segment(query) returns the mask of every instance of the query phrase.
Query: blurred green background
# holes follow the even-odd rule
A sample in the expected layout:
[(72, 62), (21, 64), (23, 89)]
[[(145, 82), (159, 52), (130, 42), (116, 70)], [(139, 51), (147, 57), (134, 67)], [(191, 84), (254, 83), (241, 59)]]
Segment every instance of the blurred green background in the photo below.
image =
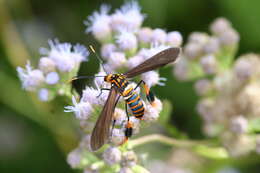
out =
[[(38, 48), (47, 46), (47, 40), (57, 38), (63, 42), (81, 43), (87, 45), (91, 44), (98, 48), (98, 44), (91, 35), (85, 35), (83, 21), (95, 10), (99, 9), (100, 5), (105, 2), (112, 5), (112, 10), (119, 7), (125, 2), (121, 0), (100, 1), (80, 0), (75, 1), (67, 0), (59, 0), (55, 1), (49, 0), (0, 0), (0, 117), (0, 173), (11, 172), (76, 172), (66, 164), (66, 153), (76, 147), (79, 134), (75, 121), (71, 115), (63, 113), (63, 106), (69, 104), (60, 97), (50, 103), (40, 103), (35, 96), (22, 90), (16, 72), (16, 67), (25, 65), (27, 58), (35, 65), (39, 58)], [(235, 28), (240, 34), (241, 40), (238, 54), (253, 52), (258, 53), (260, 49), (260, 9), (260, 0), (254, 0), (247, 1), (242, 0), (140, 0), (143, 13), (148, 14), (143, 26), (149, 26), (153, 28), (162, 28), (168, 31), (176, 30), (181, 32), (185, 40), (188, 34), (194, 31), (208, 31), (208, 26), (215, 18), (223, 16), (230, 20)], [(192, 82), (181, 83), (174, 80), (170, 68), (163, 68), (161, 75), (169, 79), (165, 87), (157, 87), (153, 89), (159, 97), (169, 99), (173, 104), (172, 122), (179, 130), (192, 139), (204, 139), (201, 129), (201, 119), (196, 113), (195, 106), (197, 101), (197, 97), (193, 90)], [(233, 165), (243, 172), (256, 172), (260, 169), (258, 157), (253, 157), (214, 163), (212, 167), (219, 165)], [(93, 74), (97, 71), (98, 63), (95, 58), (91, 58), (90, 62), (82, 65), (79, 74)], [(85, 83), (76, 83), (79, 90), (83, 87)]]

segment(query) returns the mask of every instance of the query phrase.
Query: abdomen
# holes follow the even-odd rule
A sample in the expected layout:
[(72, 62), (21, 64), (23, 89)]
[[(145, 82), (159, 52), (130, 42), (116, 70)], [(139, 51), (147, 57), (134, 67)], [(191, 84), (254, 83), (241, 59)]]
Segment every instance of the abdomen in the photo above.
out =
[(139, 94), (137, 92), (133, 91), (128, 97), (124, 97), (126, 102), (127, 102), (128, 105), (132, 112), (135, 117), (140, 119), (141, 118), (143, 117), (144, 113), (144, 106)]

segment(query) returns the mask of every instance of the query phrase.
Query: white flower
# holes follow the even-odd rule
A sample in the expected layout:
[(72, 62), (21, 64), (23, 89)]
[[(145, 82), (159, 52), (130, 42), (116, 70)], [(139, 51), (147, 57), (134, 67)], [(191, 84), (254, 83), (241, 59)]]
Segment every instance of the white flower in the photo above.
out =
[(85, 120), (89, 118), (90, 115), (93, 110), (93, 109), (90, 103), (88, 102), (82, 102), (82, 101), (78, 103), (77, 102), (75, 97), (73, 95), (72, 98), (72, 102), (74, 106), (66, 106), (64, 112), (74, 112), (74, 113), (76, 117), (77, 118), (81, 120)]
[(121, 125), (127, 120), (127, 116), (125, 110), (119, 108), (115, 108), (114, 114), (113, 115), (113, 119), (117, 120), (115, 121), (115, 125)]
[(114, 52), (110, 53), (110, 54), (108, 62), (108, 66), (114, 71), (114, 69), (116, 69), (124, 66), (127, 61), (124, 53), (120, 52)]
[(145, 59), (140, 55), (136, 55), (134, 56), (129, 58), (127, 62), (128, 68), (131, 69), (142, 63)]
[(67, 163), (73, 168), (78, 168), (76, 167), (80, 166), (82, 157), (81, 154), (82, 151), (80, 149), (76, 149), (72, 151), (68, 154), (67, 159)]
[(229, 29), (222, 33), (219, 37), (220, 43), (225, 46), (230, 46), (234, 45), (238, 43), (240, 39), (240, 37), (238, 33), (238, 32), (231, 28), (232, 29)]
[(97, 40), (102, 41), (109, 39), (111, 36), (111, 29), (110, 24), (111, 18), (108, 14), (110, 7), (106, 5), (102, 5), (100, 9), (100, 12), (95, 11), (92, 15), (88, 17), (88, 21), (87, 19), (84, 23), (87, 27), (86, 32), (91, 32)]
[(53, 41), (49, 40), (50, 50), (43, 48), (40, 49), (41, 54), (47, 55), (50, 59), (54, 61), (59, 71), (60, 70), (62, 72), (69, 72), (75, 68), (77, 68), (78, 67), (80, 62), (83, 61), (87, 60), (87, 55), (88, 57), (89, 53), (85, 47), (78, 44), (74, 46), (73, 46), (69, 43), (59, 43), (58, 40)]
[(135, 35), (131, 32), (127, 32), (126, 30), (122, 30), (122, 28), (117, 36), (116, 34), (116, 42), (121, 50), (125, 51), (132, 50), (136, 50), (137, 46), (137, 39)]
[(117, 145), (121, 145), (123, 142), (125, 138), (125, 133), (124, 135), (125, 131), (124, 133), (125, 128), (121, 128), (121, 129), (114, 128), (113, 130), (112, 128), (112, 132), (111, 141), (112, 143), (117, 146)]
[(137, 36), (139, 41), (145, 43), (151, 43), (151, 42), (153, 31), (151, 28), (145, 27), (143, 29), (142, 27), (139, 31), (138, 29)]
[(234, 67), (234, 72), (238, 79), (244, 81), (249, 79), (252, 75), (254, 71), (254, 64), (249, 60), (251, 59), (242, 58), (240, 58), (235, 62)]
[(118, 163), (121, 161), (121, 152), (118, 148), (114, 147), (110, 147), (104, 151), (103, 156), (104, 161), (108, 164), (111, 165)]
[(101, 55), (103, 58), (107, 60), (108, 59), (109, 59), (110, 52), (111, 53), (115, 51), (116, 51), (117, 48), (115, 44), (110, 43), (108, 44), (103, 44), (101, 48)]
[(161, 112), (163, 107), (162, 108), (162, 104), (161, 100), (155, 97), (155, 99), (152, 103), (153, 108), (154, 108), (159, 112)]
[(81, 147), (79, 148), (86, 149), (87, 148), (90, 152), (91, 150), (91, 146), (90, 145), (91, 139), (91, 135), (87, 134), (88, 135), (84, 135), (80, 142), (79, 146)]
[(217, 52), (218, 50), (219, 52), (220, 47), (220, 43), (218, 38), (214, 37), (210, 37), (207, 43), (207, 44), (204, 45), (203, 49), (206, 54), (212, 54)]
[(212, 55), (207, 55), (202, 57), (200, 61), (200, 63), (203, 69), (206, 74), (214, 74), (216, 72), (217, 64), (215, 56), (211, 54)]
[(195, 89), (197, 94), (201, 96), (209, 92), (210, 90), (211, 88), (212, 90), (212, 85), (210, 81), (211, 80), (205, 79), (201, 79), (197, 81), (196, 82), (194, 86)]
[(238, 116), (231, 119), (230, 130), (235, 133), (238, 134), (242, 134), (246, 132), (248, 127), (248, 122), (246, 118), (245, 118), (241, 115)]
[(158, 29), (154, 29), (152, 34), (151, 41), (154, 43), (160, 44), (164, 44), (166, 41), (167, 37), (167, 33), (162, 29), (156, 28)]
[(76, 63), (81, 63), (82, 61), (86, 61), (88, 56), (89, 56), (89, 52), (86, 48), (85, 46), (79, 44), (75, 44), (77, 45), (73, 46), (73, 51), (71, 53), (72, 58), (73, 58)]
[(56, 72), (51, 72), (46, 75), (46, 79), (45, 80), (47, 84), (52, 85), (57, 84), (60, 78), (59, 79), (59, 74)]
[(118, 31), (123, 28), (124, 28), (130, 31), (134, 31), (140, 27), (141, 26), (145, 16), (144, 15), (140, 13), (140, 8), (137, 2), (135, 1), (130, 1), (123, 5), (120, 9), (116, 10), (115, 15), (114, 13), (111, 17), (111, 26), (114, 31)]
[(37, 89), (44, 81), (44, 77), (43, 72), (37, 69), (35, 69), (33, 70), (31, 66), (29, 60), (26, 65), (26, 68), (24, 69), (20, 67), (17, 67), (17, 69), (18, 75), (22, 83), (22, 86), (25, 90), (29, 91), (33, 91)]
[(202, 101), (201, 99), (197, 105), (197, 110), (198, 112), (204, 120), (204, 121), (208, 122), (212, 122), (214, 119), (213, 115), (212, 114), (213, 111), (212, 111), (215, 105), (214, 104), (215, 102), (211, 99), (202, 99)]
[(136, 153), (135, 155), (134, 151), (126, 151), (128, 152), (124, 152), (123, 154), (122, 163), (120, 163), (124, 166), (131, 167), (135, 165), (136, 165), (137, 161), (137, 158), (138, 160)]
[(147, 49), (148, 48), (142, 48), (138, 53), (138, 55), (142, 56), (146, 60), (150, 58), (160, 52), (168, 48), (169, 48), (169, 46), (161, 44), (152, 44), (151, 48)]
[(178, 80), (184, 80), (188, 79), (188, 62), (186, 58), (182, 57), (180, 57), (176, 64), (174, 66), (173, 73)]
[(102, 92), (99, 90), (95, 89), (91, 87), (86, 87), (84, 91), (83, 89), (83, 92), (81, 100), (83, 102), (87, 102), (91, 104), (102, 105), (104, 104), (108, 96), (109, 92), (110, 91), (103, 91), (101, 95), (100, 96), (98, 95)]
[(159, 117), (159, 113), (158, 109), (155, 109), (157, 108), (151, 105), (152, 104), (147, 103), (146, 105), (144, 114), (143, 119), (145, 121), (151, 122), (156, 121)]
[(204, 45), (208, 42), (209, 36), (208, 34), (201, 32), (194, 32), (190, 34), (188, 40), (190, 41), (188, 42), (199, 44)]
[(143, 73), (141, 76), (142, 80), (144, 80), (148, 86), (149, 87), (151, 87), (158, 84), (159, 85), (163, 86), (164, 84), (164, 83), (160, 81), (164, 81), (167, 79), (165, 78), (161, 78), (159, 77), (159, 73), (155, 71), (148, 71), (150, 72)]
[(38, 92), (38, 98), (42, 101), (48, 101), (50, 97), (50, 93), (49, 93), (48, 89), (44, 88), (41, 88)]
[(56, 66), (54, 61), (47, 57), (42, 57), (41, 59), (40, 57), (39, 65), (38, 65), (40, 70), (44, 72), (44, 73), (48, 73), (54, 71), (55, 71), (55, 66)]
[[(95, 85), (99, 88), (103, 86), (102, 85), (104, 84), (104, 77), (95, 77), (94, 81)], [(103, 71), (98, 72), (95, 76), (106, 76), (107, 75), (103, 70), (102, 68), (103, 68), (101, 65), (100, 69)]]
[(180, 47), (182, 45), (183, 39), (181, 33), (177, 31), (174, 31), (170, 32), (167, 34), (166, 43), (174, 47)]
[(186, 44), (184, 48), (184, 53), (187, 57), (188, 58), (193, 60), (194, 59), (200, 56), (203, 52), (203, 45), (196, 43), (191, 42), (187, 44)]
[(216, 18), (218, 19), (214, 20), (210, 27), (211, 32), (214, 34), (218, 35), (223, 33), (227, 30), (231, 28), (231, 24), (227, 19), (223, 18)]

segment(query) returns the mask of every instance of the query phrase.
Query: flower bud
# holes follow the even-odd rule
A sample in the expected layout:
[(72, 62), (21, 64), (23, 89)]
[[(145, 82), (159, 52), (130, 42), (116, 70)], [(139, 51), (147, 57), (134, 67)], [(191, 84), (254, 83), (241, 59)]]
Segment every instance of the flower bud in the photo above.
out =
[(231, 131), (237, 134), (241, 134), (246, 133), (248, 126), (248, 122), (246, 118), (245, 118), (241, 115), (238, 116), (233, 118), (232, 117), (230, 127)]
[(145, 27), (143, 28), (142, 28), (139, 30), (138, 31), (137, 36), (138, 40), (142, 43), (147, 44), (151, 43), (152, 37), (153, 32), (151, 28)]
[(238, 44), (240, 38), (238, 32), (233, 29), (228, 29), (230, 30), (227, 30), (219, 36), (220, 43), (225, 46), (232, 46)]
[(166, 43), (170, 45), (171, 46), (176, 47), (180, 47), (182, 45), (183, 39), (181, 33), (177, 31), (174, 31), (170, 32), (167, 34)]
[(40, 57), (39, 65), (39, 69), (45, 73), (45, 74), (50, 72), (55, 71), (55, 66), (56, 66), (54, 62), (54, 61), (47, 57), (42, 57), (41, 59)]
[(204, 46), (203, 49), (206, 54), (213, 54), (219, 51), (220, 47), (220, 45), (219, 40), (215, 37), (210, 37), (208, 41)]
[(47, 74), (46, 77), (45, 82), (50, 85), (52, 85), (57, 84), (60, 78), (59, 77), (58, 73), (56, 72), (51, 72)]
[(45, 88), (41, 88), (38, 92), (38, 96), (39, 100), (43, 101), (43, 102), (51, 100), (53, 98), (53, 94), (47, 89)]
[(223, 18), (216, 18), (218, 19), (214, 20), (210, 27), (211, 32), (214, 34), (219, 35), (225, 32), (225, 31), (230, 29), (231, 28), (231, 24), (227, 19)]
[(202, 96), (208, 93), (212, 88), (211, 82), (207, 79), (203, 79), (196, 81), (196, 82), (194, 86), (195, 89), (197, 94), (201, 96)]
[(200, 61), (200, 63), (203, 69), (206, 74), (212, 74), (216, 73), (217, 64), (216, 59), (214, 55), (205, 55), (207, 56), (203, 56)]
[(166, 41), (167, 36), (166, 32), (162, 29), (161, 29), (157, 28), (159, 29), (154, 29), (152, 35), (151, 39), (152, 43), (159, 44), (164, 44)]
[(121, 152), (118, 148), (114, 147), (110, 147), (104, 151), (103, 156), (104, 161), (108, 164), (111, 165), (118, 163), (121, 161)]
[(116, 52), (116, 48), (117, 49), (115, 45), (111, 43), (107, 44), (102, 45), (101, 50), (101, 56), (105, 59), (107, 60), (109, 57), (110, 53), (114, 52), (115, 50)]

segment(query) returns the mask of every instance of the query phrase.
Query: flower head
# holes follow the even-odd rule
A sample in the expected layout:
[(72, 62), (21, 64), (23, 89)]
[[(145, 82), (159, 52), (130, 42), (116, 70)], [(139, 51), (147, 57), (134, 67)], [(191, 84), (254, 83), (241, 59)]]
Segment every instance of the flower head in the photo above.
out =
[(107, 5), (105, 5), (103, 4), (100, 9), (100, 12), (95, 11), (92, 15), (88, 17), (88, 21), (87, 19), (84, 23), (87, 27), (86, 32), (90, 32), (94, 35), (96, 39), (102, 42), (107, 40), (110, 39), (111, 35), (111, 29), (110, 24), (111, 18), (108, 14), (110, 7)]
[(56, 72), (51, 72), (47, 74), (46, 77), (45, 82), (50, 85), (52, 85), (57, 84), (60, 78), (59, 79), (59, 74)]
[(120, 30), (119, 34), (116, 37), (116, 42), (121, 50), (123, 51), (136, 50), (137, 46), (137, 39), (134, 33), (126, 31), (127, 30)]
[(39, 66), (38, 64), (39, 69), (45, 73), (45, 74), (51, 72), (55, 71), (56, 67), (55, 62), (51, 59), (47, 57), (42, 57), (39, 62)]
[(78, 44), (74, 46), (73, 46), (69, 43), (59, 43), (58, 39), (54, 41), (50, 40), (49, 41), (50, 50), (43, 48), (40, 50), (41, 54), (47, 55), (55, 64), (60, 72), (69, 72), (76, 68), (78, 68), (80, 62), (87, 60), (87, 57), (89, 54), (88, 50), (83, 46)]
[(42, 83), (43, 85), (44, 80), (44, 76), (42, 71), (37, 69), (35, 69), (33, 70), (31, 66), (29, 60), (26, 65), (26, 68), (24, 69), (20, 67), (17, 67), (17, 71), (20, 79), (22, 83), (22, 87), (26, 90), (29, 91), (33, 91), (37, 89)]
[(38, 92), (38, 97), (41, 101), (45, 101), (44, 102), (49, 100), (50, 98), (50, 94), (49, 90), (45, 88), (41, 88)]
[(66, 106), (64, 112), (74, 112), (76, 117), (77, 118), (83, 120), (85, 120), (89, 118), (90, 114), (91, 113), (93, 109), (90, 103), (89, 102), (85, 102), (81, 101), (79, 103), (77, 102), (75, 97), (73, 95), (72, 100), (72, 102), (74, 106)]
[(134, 31), (140, 27), (144, 19), (145, 15), (141, 14), (140, 10), (141, 10), (137, 2), (135, 1), (130, 1), (125, 4), (119, 9), (111, 16), (111, 27), (112, 27), (114, 31), (118, 31), (123, 28), (127, 29), (128, 30)]
[(110, 165), (112, 165), (120, 162), (121, 160), (121, 151), (116, 147), (109, 147), (108, 150), (107, 148), (103, 154), (103, 157), (106, 163)]
[(159, 73), (155, 71), (148, 71), (150, 72), (143, 73), (141, 76), (142, 80), (145, 81), (149, 88), (153, 86), (158, 84), (159, 85), (163, 86), (164, 85), (163, 81), (166, 81), (166, 78), (160, 78)]
[(167, 34), (166, 43), (174, 47), (180, 47), (182, 45), (183, 39), (181, 33), (177, 31), (174, 31), (170, 32)]

